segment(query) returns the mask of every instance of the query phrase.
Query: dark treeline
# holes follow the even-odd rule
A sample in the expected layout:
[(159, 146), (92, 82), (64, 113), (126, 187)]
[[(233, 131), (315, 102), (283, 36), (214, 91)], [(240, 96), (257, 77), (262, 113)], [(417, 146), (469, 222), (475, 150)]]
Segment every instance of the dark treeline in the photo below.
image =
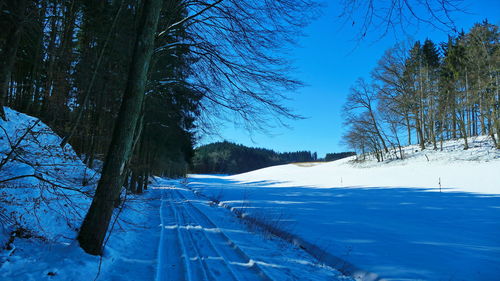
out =
[(458, 36), (450, 36), (447, 42), (437, 44), (428, 39), (423, 42), (417, 41), (408, 48), (401, 44), (387, 50), (372, 73), (371, 82), (360, 78), (351, 89), (344, 107), (345, 124), (348, 128), (343, 140), (349, 147), (364, 155), (371, 152), (380, 162), (386, 157), (403, 158), (402, 144), (418, 143), (421, 149), (429, 148), (440, 149), (444, 140), (463, 139), (464, 150), (469, 148), (468, 140), (471, 136), (486, 135), (490, 138), (496, 147), (500, 149), (500, 98), (499, 85), (500, 63), (499, 27), (485, 21), (474, 25), (468, 33), (461, 32)]
[[(71, 1), (49, 0), (45, 1), (11, 0), (1, 2), (2, 15), (0, 19), (1, 93), (5, 105), (40, 118), (64, 138), (62, 145), (69, 142), (90, 168), (96, 166), (96, 160), (103, 161), (110, 143), (127, 80), (127, 75), (137, 33), (139, 1), (126, 0), (120, 1)], [(192, 154), (194, 121), (197, 114), (200, 95), (186, 86), (186, 79), (189, 74), (187, 48), (180, 47), (168, 52), (156, 52), (152, 59), (141, 117), (141, 127), (135, 138), (136, 145), (128, 172), (133, 192), (140, 192), (148, 174), (163, 174), (171, 176), (179, 176), (184, 174)], [(156, 41), (156, 48), (181, 40), (185, 34), (182, 24), (168, 35)], [(185, 11), (166, 8), (159, 21), (162, 25), (181, 20)], [(165, 81), (177, 81), (172, 84)]]
[(248, 147), (225, 141), (223, 142), (218, 142), (201, 146), (195, 150), (195, 154), (193, 161), (192, 171), (195, 173), (216, 174), (230, 174), (241, 173), (271, 166), (297, 162), (304, 162), (317, 161), (317, 154), (309, 151), (303, 151), (280, 153), (268, 149)]
[(356, 155), (356, 153), (354, 152), (342, 152), (338, 153), (327, 153), (325, 156), (324, 161), (333, 161), (345, 158), (351, 156)]

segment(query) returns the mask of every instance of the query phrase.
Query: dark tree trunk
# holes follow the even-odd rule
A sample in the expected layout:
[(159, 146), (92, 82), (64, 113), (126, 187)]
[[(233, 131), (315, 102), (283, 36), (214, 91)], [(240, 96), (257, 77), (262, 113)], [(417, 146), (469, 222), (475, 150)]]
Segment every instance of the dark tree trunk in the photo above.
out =
[(137, 192), (137, 181), (138, 183), (137, 173), (133, 171), (130, 180), (130, 189), (131, 193), (136, 194)]
[(406, 113), (405, 116), (406, 126), (407, 130), (408, 144), (409, 145), (411, 145), (411, 130), (410, 119), (408, 115), (408, 113)]
[[(46, 59), (45, 72), (45, 79), (43, 95), (40, 107), (40, 112), (43, 117), (48, 120), (48, 117), (52, 115), (50, 112), (50, 98), (53, 84), (54, 80), (54, 72), (56, 57), (56, 42), (58, 30), (58, 17), (54, 16), (51, 16), (50, 21), (50, 30), (49, 41), (47, 44), (47, 48), (45, 52)], [(54, 2), (52, 5), (52, 14), (56, 16), (59, 12), (58, 3)]]
[(101, 64), (106, 49), (111, 37), (114, 30), (119, 17), (122, 10), (124, 1), (122, 3), (117, 11), (112, 24), (109, 30), (105, 41), (103, 47), (102, 47), (93, 72), (84, 95), (83, 101), (81, 106), (79, 107), (77, 115), (73, 123), (68, 135), (61, 140), (60, 146), (63, 147), (68, 143), (75, 133), (82, 120), (83, 114), (87, 105), (89, 101), (91, 92), (98, 73), (99, 68)]
[(0, 55), (0, 118), (6, 121), (4, 106), (5, 100), (8, 94), (9, 87), (9, 83), (15, 62), (16, 56), (20, 41), (22, 33), (22, 28), (27, 4), (27, 0), (18, 0), (17, 5), (15, 25), (11, 29), (6, 41), (4, 45), (4, 49)]
[(140, 175), (138, 178), (136, 193), (138, 194), (142, 194), (144, 189), (144, 176), (145, 175), (141, 174)]
[(147, 170), (144, 175), (144, 180), (143, 189), (146, 190), (148, 189), (149, 181), (149, 173)]
[(112, 215), (115, 202), (119, 196), (121, 191), (126, 164), (132, 154), (135, 128), (139, 119), (144, 96), (147, 74), (151, 57), (153, 52), (155, 34), (162, 5), (162, 0), (145, 0), (138, 32), (135, 44), (131, 65), (119, 114), (114, 130), (111, 142), (97, 189), (90, 208), (85, 218), (78, 236), (79, 245), (89, 254), (98, 255), (102, 253), (103, 244)]

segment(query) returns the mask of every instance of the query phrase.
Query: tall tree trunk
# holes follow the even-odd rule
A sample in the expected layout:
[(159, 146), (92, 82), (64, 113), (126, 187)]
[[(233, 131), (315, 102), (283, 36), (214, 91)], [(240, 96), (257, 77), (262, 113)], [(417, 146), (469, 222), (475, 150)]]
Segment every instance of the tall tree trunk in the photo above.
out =
[(496, 138), (497, 136), (496, 144), (496, 148), (500, 150), (500, 115), (499, 110), (497, 104), (500, 104), (500, 94), (499, 89), (500, 85), (498, 71), (496, 75), (495, 73), (495, 94), (493, 106), (494, 106), (494, 124), (496, 124)]
[(462, 109), (464, 110), (460, 110), (461, 114), (458, 119), (459, 121), (459, 126), (462, 137), (464, 140), (464, 150), (466, 150), (469, 148), (468, 141), (467, 127), (466, 120), (466, 113), (467, 115), (466, 109)]
[(407, 129), (408, 145), (411, 145), (411, 127), (409, 113), (406, 113), (405, 115), (406, 127)]
[(17, 5), (17, 9), (14, 16), (18, 18), (15, 19), (15, 25), (11, 29), (3, 48), (2, 52), (0, 55), (0, 117), (5, 121), (7, 120), (5, 115), (4, 106), (5, 100), (8, 94), (9, 87), (9, 83), (15, 62), (16, 56), (20, 41), (22, 33), (22, 28), (27, 4), (27, 0), (18, 0), (16, 4)]
[(418, 110), (416, 113), (415, 111), (415, 127), (417, 134), (417, 138), (419, 142), (420, 147), (422, 150), (425, 149), (425, 144), (424, 133), (422, 129), (422, 125), (420, 119), (420, 114)]
[(384, 139), (383, 136), (382, 136), (378, 126), (373, 112), (371, 108), (371, 107), (368, 108), (370, 116), (374, 126), (375, 131), (377, 135), (377, 136), (381, 142), (384, 150), (387, 153), (389, 153), (389, 151), (387, 147)]
[[(500, 149), (500, 121), (498, 109), (494, 108), (494, 109), (492, 112), (492, 116), (491, 118), (492, 120), (490, 128), (490, 135), (497, 149)], [(496, 133), (496, 138), (495, 135), (495, 131)]]
[(136, 193), (138, 194), (142, 194), (144, 189), (144, 173), (142, 172), (140, 172), (140, 174), (138, 178)]
[(56, 40), (58, 31), (58, 18), (57, 16), (59, 11), (57, 2), (53, 2), (52, 13), (49, 12), (48, 16), (50, 16), (50, 30), (49, 41), (47, 44), (47, 48), (45, 52), (46, 59), (45, 74), (45, 82), (40, 109), (41, 115), (47, 119), (50, 114), (50, 98), (52, 91), (54, 76), (54, 72), (56, 52)]
[(155, 34), (162, 5), (162, 0), (145, 0), (138, 32), (135, 44), (131, 65), (121, 106), (104, 166), (94, 198), (80, 230), (78, 237), (79, 244), (87, 253), (95, 255), (101, 254), (104, 240), (112, 215), (115, 201), (119, 197), (125, 171), (125, 166), (133, 151), (134, 132), (140, 117), (149, 65), (153, 51)]
[(146, 170), (145, 174), (144, 175), (144, 190), (147, 190), (149, 185), (149, 174), (150, 176), (149, 170)]
[(130, 186), (130, 191), (132, 194), (136, 194), (137, 190), (137, 181), (138, 181), (137, 177), (137, 173), (134, 171), (132, 171), (132, 175), (131, 173), (129, 188)]

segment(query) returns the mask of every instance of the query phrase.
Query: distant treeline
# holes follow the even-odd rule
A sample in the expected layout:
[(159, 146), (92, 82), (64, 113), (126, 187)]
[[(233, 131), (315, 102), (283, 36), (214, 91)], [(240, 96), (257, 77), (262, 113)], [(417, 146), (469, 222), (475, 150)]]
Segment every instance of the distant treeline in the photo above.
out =
[(316, 152), (307, 151), (303, 151), (279, 153), (269, 149), (245, 147), (245, 146), (225, 141), (223, 142), (218, 142), (202, 146), (195, 150), (195, 155), (192, 162), (192, 172), (197, 173), (214, 174), (212, 173), (229, 174), (241, 173), (271, 166), (297, 162), (325, 161), (331, 161), (353, 155), (353, 152), (331, 153), (327, 154), (325, 159), (318, 159)]
[(333, 161), (337, 160), (351, 156), (356, 155), (356, 153), (354, 152), (342, 152), (338, 153), (327, 153), (325, 156), (324, 161)]

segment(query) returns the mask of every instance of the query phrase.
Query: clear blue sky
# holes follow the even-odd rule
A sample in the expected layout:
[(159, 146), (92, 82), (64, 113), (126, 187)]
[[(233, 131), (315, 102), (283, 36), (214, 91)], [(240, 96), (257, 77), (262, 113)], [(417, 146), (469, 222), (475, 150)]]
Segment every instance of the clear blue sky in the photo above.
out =
[[(342, 27), (342, 22), (337, 18), (339, 11), (336, 5), (341, 1), (330, 1), (322, 16), (306, 29), (307, 37), (300, 39), (300, 46), (294, 50), (294, 65), (297, 70), (295, 76), (308, 85), (295, 93), (291, 93), (292, 100), (286, 104), (296, 112), (307, 118), (303, 120), (289, 121), (289, 128), (275, 128), (269, 133), (254, 132), (250, 133), (229, 123), (220, 132), (220, 136), (204, 136), (200, 141), (200, 145), (216, 141), (226, 140), (250, 146), (273, 149), (280, 152), (306, 150), (317, 152), (320, 157), (329, 152), (338, 152), (347, 150), (340, 142), (343, 131), (341, 109), (350, 87), (359, 76), (368, 78), (370, 73), (385, 50), (391, 47), (399, 40), (408, 39), (403, 35), (389, 34), (381, 40), (376, 40), (380, 34), (368, 34), (367, 38), (360, 42), (353, 40), (355, 34), (358, 30), (356, 26), (347, 25)], [(468, 31), (475, 22), (479, 22), (486, 18), (492, 23), (500, 25), (500, 0), (486, 0), (482, 1), (464, 0), (468, 13), (455, 17), (455, 22), (458, 28)], [(436, 42), (446, 41), (447, 33), (428, 27), (422, 26), (410, 35), (416, 40), (423, 40), (429, 38)]]

